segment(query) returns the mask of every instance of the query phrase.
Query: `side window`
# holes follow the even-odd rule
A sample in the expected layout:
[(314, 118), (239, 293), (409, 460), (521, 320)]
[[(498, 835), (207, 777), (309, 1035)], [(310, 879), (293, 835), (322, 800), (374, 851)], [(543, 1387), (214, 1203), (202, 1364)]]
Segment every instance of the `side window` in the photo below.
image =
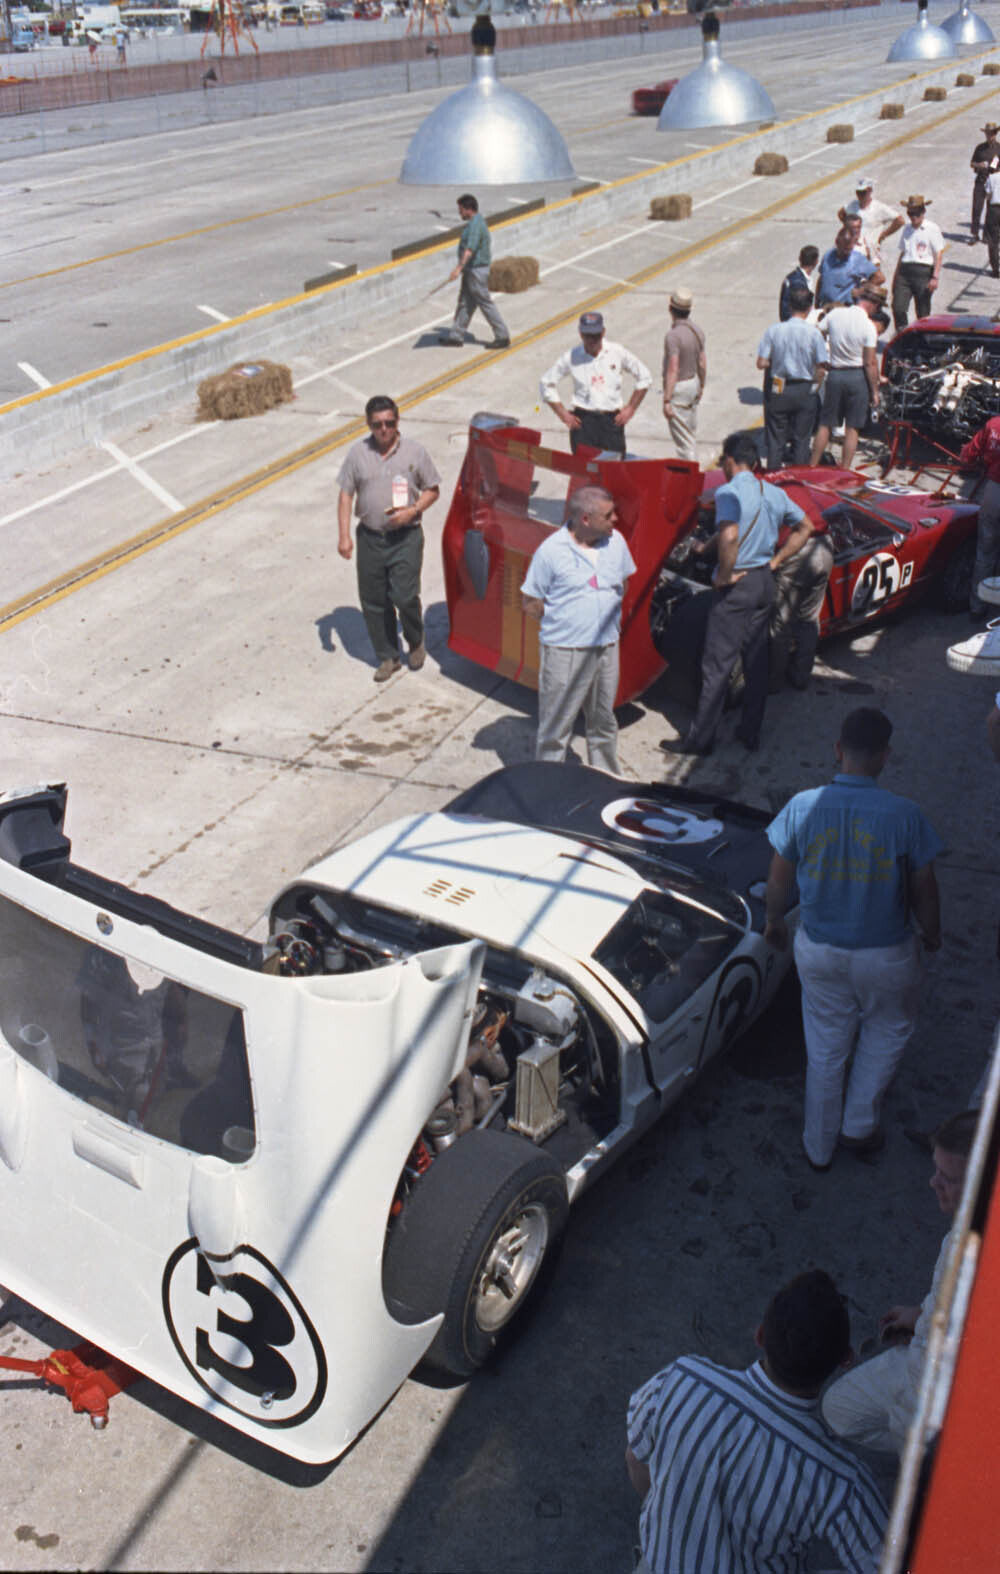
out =
[(664, 1022), (709, 977), (737, 944), (743, 931), (702, 905), (686, 902), (666, 893), (647, 891), (613, 927), (593, 955), (631, 993), (651, 1022)]
[(182, 1147), (237, 1163), (253, 1153), (255, 1136), (242, 1011), (62, 929), (0, 897), (0, 953), (3, 984), (0, 994), (0, 1033), (15, 1052), (80, 1100), (134, 1127)]

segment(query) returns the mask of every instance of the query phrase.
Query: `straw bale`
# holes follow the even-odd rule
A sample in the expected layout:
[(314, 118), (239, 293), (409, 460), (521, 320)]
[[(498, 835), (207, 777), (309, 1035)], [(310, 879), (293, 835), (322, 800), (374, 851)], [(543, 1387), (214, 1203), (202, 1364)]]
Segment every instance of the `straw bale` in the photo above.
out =
[(883, 120), (894, 120), (903, 118), (904, 114), (904, 105), (901, 103), (886, 102), (881, 107), (879, 118)]
[(1000, 63), (990, 61), (984, 64), (982, 71), (982, 75), (987, 76), (993, 76), (1000, 75)]
[(938, 102), (946, 100), (947, 96), (947, 89), (943, 87), (931, 86), (926, 88), (923, 96), (924, 101), (933, 102)]
[(974, 86), (976, 80), (974, 75), (970, 73), (960, 73), (956, 76), (955, 83), (955, 87), (969, 87)]
[(853, 124), (839, 123), (827, 127), (826, 139), (827, 143), (847, 143), (854, 140), (855, 132)]
[(249, 363), (238, 363), (225, 371), (203, 380), (198, 386), (198, 419), (238, 419), (262, 413), (294, 397), (291, 373), (288, 366), (263, 359)]
[(539, 264), (536, 258), (528, 256), (514, 256), (496, 260), (491, 266), (489, 277), (489, 289), (507, 293), (519, 293), (527, 290), (539, 282)]
[(757, 158), (754, 165), (754, 175), (765, 176), (779, 175), (787, 172), (789, 167), (787, 159), (784, 155), (770, 152), (763, 152)]
[(692, 197), (688, 194), (674, 194), (667, 196), (655, 197), (651, 199), (649, 218), (652, 220), (675, 221), (689, 218), (692, 213)]

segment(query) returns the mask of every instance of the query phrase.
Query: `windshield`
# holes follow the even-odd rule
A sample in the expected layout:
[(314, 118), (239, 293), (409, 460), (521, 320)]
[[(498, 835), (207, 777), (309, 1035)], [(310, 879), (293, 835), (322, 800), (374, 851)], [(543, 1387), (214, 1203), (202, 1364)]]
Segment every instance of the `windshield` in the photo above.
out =
[(150, 968), (72, 934), (0, 896), (0, 949), (4, 982), (0, 995), (0, 1032), (17, 1055), (86, 1104), (150, 1134), (193, 1151), (240, 1163), (253, 1152), (255, 1137), (242, 1011), (230, 1004), (205, 995)]
[(664, 891), (646, 891), (611, 929), (593, 956), (633, 996), (649, 1019), (657, 1023), (665, 1021), (714, 972), (742, 938), (743, 929), (702, 904)]

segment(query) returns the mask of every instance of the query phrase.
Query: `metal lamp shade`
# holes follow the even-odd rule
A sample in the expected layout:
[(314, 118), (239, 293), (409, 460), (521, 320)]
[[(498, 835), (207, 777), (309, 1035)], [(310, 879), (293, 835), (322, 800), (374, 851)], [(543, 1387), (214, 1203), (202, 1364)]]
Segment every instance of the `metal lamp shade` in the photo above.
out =
[(481, 186), (518, 184), (573, 179), (575, 175), (566, 144), (548, 116), (526, 97), (505, 87), (497, 78), (493, 54), (478, 54), (473, 57), (474, 80), (435, 109), (413, 135), (399, 177), (404, 184)]
[(701, 65), (684, 77), (670, 93), (660, 114), (657, 125), (657, 131), (685, 130), (715, 126), (736, 126), (775, 119), (774, 104), (761, 84), (747, 72), (729, 65), (722, 59), (718, 39), (705, 38), (703, 42), (703, 60)]
[(903, 31), (893, 44), (887, 57), (887, 62), (946, 59), (955, 58), (955, 47), (952, 37), (942, 28), (929, 23), (925, 3), (920, 9), (917, 23)]
[(981, 17), (971, 11), (967, 0), (964, 1), (959, 10), (948, 17), (941, 25), (941, 30), (947, 33), (955, 45), (971, 45), (990, 44), (995, 42), (995, 36), (990, 28)]

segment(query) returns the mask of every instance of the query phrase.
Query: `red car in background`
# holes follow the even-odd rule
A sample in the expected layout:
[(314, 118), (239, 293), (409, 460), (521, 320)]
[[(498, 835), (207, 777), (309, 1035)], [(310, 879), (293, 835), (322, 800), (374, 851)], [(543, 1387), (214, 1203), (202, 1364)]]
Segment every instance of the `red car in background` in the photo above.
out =
[[(690, 551), (697, 533), (712, 534), (714, 491), (723, 479), (720, 471), (703, 474), (696, 464), (678, 460), (622, 459), (585, 449), (572, 456), (542, 444), (540, 434), (503, 416), (475, 415), (470, 425), (468, 449), (444, 527), (443, 552), (452, 651), (530, 687), (538, 687), (538, 624), (522, 613), (520, 589), (533, 550), (563, 521), (567, 498), (582, 485), (602, 485), (616, 500), (619, 527), (637, 564), (623, 603), (619, 705), (641, 694), (669, 667), (677, 697), (688, 698), (700, 670), (700, 649), (709, 602), (709, 566)], [(783, 470), (771, 476), (832, 540), (836, 557), (821, 618), (821, 638), (852, 630), (888, 615), (934, 591), (955, 611), (968, 605), (978, 506), (955, 497), (823, 466)]]
[(671, 92), (676, 86), (679, 79), (670, 79), (658, 83), (653, 86), (634, 90), (632, 97), (632, 113), (641, 116), (658, 116)]

